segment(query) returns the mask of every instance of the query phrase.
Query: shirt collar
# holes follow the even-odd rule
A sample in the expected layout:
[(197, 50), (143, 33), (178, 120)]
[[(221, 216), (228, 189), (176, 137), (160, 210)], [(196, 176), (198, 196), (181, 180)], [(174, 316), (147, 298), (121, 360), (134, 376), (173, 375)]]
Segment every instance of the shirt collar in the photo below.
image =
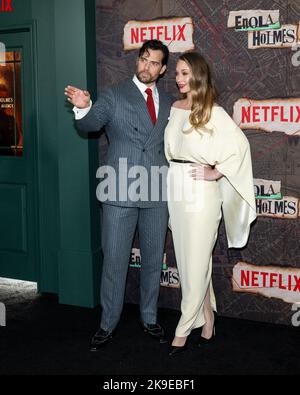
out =
[[(136, 75), (134, 75), (133, 80), (137, 87), (144, 96), (145, 94), (145, 90), (149, 87), (143, 83), (138, 79)], [(158, 96), (158, 92), (157, 87), (155, 82), (150, 88), (152, 89), (153, 96)]]

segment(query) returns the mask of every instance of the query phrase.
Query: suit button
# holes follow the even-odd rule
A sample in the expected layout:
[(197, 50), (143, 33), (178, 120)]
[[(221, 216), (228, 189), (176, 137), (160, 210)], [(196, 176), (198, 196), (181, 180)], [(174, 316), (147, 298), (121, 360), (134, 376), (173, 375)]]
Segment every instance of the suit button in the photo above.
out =
[(161, 154), (161, 151), (159, 149), (158, 154)]
[(136, 131), (138, 131), (138, 128), (136, 127), (133, 129)]
[(142, 152), (145, 152), (147, 150), (143, 149)]

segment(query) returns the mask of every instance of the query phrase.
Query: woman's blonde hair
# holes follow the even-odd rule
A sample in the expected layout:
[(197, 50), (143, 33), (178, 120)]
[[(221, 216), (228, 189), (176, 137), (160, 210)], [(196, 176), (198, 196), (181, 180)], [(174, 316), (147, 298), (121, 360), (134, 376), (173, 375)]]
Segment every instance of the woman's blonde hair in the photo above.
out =
[[(189, 81), (192, 97), (192, 107), (190, 117), (189, 119), (192, 126), (195, 130), (202, 128), (210, 120), (212, 109), (216, 99), (216, 91), (213, 85), (210, 68), (203, 56), (196, 52), (186, 52), (178, 58), (188, 64), (191, 71), (192, 75)], [(184, 98), (186, 98), (187, 94), (184, 94)], [(186, 131), (190, 133), (190, 130)]]

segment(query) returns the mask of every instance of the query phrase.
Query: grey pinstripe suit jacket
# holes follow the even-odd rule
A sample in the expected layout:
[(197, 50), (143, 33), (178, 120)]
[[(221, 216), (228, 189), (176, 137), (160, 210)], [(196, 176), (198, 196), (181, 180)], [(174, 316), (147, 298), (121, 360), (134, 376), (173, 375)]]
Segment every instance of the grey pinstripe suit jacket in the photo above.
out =
[[(107, 155), (107, 165), (111, 166), (115, 169), (117, 182), (116, 187), (116, 199), (111, 199), (102, 202), (120, 206), (131, 207), (158, 207), (165, 206), (166, 202), (162, 200), (162, 188), (165, 188), (165, 177), (159, 182), (160, 186), (158, 195), (151, 200), (150, 190), (151, 172), (151, 166), (167, 166), (167, 162), (164, 154), (164, 148), (163, 141), (165, 128), (168, 121), (172, 99), (166, 92), (158, 87), (159, 97), (159, 112), (156, 124), (153, 126), (148, 110), (146, 102), (140, 91), (132, 80), (126, 80), (124, 83), (110, 87), (101, 93), (89, 112), (85, 117), (80, 120), (76, 121), (76, 125), (79, 130), (84, 132), (97, 131), (104, 127), (109, 141), (109, 145)], [(127, 178), (127, 172), (131, 167), (137, 165), (142, 166), (148, 171), (148, 197), (147, 201), (132, 201), (128, 197), (118, 195), (120, 184), (126, 182), (129, 188), (132, 182), (140, 178)], [(128, 167), (127, 169), (119, 165), (119, 158), (126, 158)], [(157, 183), (152, 183), (152, 187), (158, 188)]]

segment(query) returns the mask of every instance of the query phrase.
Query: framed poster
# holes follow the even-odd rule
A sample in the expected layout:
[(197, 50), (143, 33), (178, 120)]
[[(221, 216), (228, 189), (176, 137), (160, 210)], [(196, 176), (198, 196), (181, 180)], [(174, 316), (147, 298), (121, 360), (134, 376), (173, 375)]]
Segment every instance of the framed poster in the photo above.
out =
[(3, 57), (2, 61), (0, 64), (0, 156), (23, 156), (23, 141), (22, 118), (21, 93), (21, 52), (18, 50), (9, 50)]

